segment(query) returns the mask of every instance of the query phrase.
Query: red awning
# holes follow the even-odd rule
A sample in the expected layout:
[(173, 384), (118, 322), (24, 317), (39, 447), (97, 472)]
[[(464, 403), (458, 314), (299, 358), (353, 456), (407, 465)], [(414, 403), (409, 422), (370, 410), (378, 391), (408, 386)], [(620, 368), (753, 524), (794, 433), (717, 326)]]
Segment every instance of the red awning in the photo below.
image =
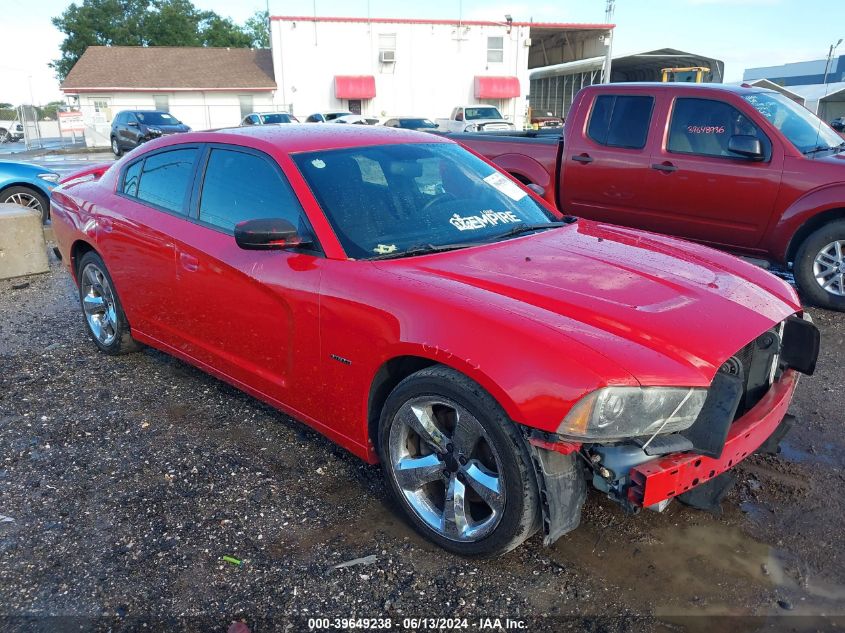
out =
[(475, 76), (475, 97), (482, 99), (500, 99), (516, 97), (520, 96), (520, 85), (517, 77), (509, 76)]
[(335, 76), (335, 96), (339, 99), (369, 99), (376, 97), (375, 80), (374, 76), (366, 76)]

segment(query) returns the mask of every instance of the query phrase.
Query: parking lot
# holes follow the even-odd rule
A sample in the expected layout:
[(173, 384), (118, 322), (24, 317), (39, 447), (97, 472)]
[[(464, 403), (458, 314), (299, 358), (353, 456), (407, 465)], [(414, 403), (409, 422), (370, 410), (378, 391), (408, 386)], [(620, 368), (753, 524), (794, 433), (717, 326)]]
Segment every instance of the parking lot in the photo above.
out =
[[(539, 631), (583, 622), (566, 618), (615, 615), (589, 624), (607, 630), (714, 629), (713, 616), (758, 616), (748, 620), (729, 619), (732, 630), (755, 630), (763, 623), (783, 625), (782, 616), (798, 631), (826, 628), (845, 613), (842, 518), (845, 514), (842, 422), (845, 394), (840, 355), (845, 339), (845, 314), (810, 309), (822, 333), (822, 354), (815, 377), (804, 377), (790, 411), (799, 419), (778, 457), (753, 456), (740, 465), (737, 485), (724, 502), (721, 517), (673, 504), (662, 514), (647, 512), (631, 518), (593, 490), (580, 528), (546, 549), (536, 537), (499, 560), (477, 561), (452, 556), (417, 536), (386, 501), (381, 474), (299, 423), (189, 366), (151, 349), (118, 358), (102, 356), (86, 337), (73, 283), (56, 260), (49, 274), (0, 283), (0, 446), (0, 597), (7, 617), (72, 616), (104, 624), (164, 622), (171, 628), (225, 630), (231, 621), (242, 620), (253, 629), (307, 630), (308, 617), (466, 617), (473, 628), (482, 617), (512, 617)], [(339, 564), (364, 558), (358, 564), (336, 568)]]

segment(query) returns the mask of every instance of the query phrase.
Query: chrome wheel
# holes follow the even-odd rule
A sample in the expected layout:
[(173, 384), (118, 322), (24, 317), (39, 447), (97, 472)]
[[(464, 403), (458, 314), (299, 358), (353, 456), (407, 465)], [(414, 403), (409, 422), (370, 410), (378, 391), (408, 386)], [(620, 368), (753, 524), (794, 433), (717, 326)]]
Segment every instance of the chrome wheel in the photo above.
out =
[(111, 144), (113, 153), (118, 156), (120, 152), (118, 144), (116, 139), (114, 138), (113, 137)]
[(97, 265), (89, 263), (84, 268), (81, 276), (82, 296), (82, 305), (87, 322), (92, 332), (101, 344), (108, 346), (114, 342), (117, 336), (117, 316), (114, 295), (107, 278), (104, 273)]
[(41, 203), (37, 196), (22, 192), (12, 194), (12, 195), (5, 199), (5, 203), (15, 204), (42, 212), (44, 211)]
[(845, 296), (845, 248), (845, 240), (837, 240), (826, 245), (819, 251), (814, 260), (813, 271), (816, 281), (825, 291), (838, 296)]
[(422, 396), (406, 401), (397, 412), (389, 432), (388, 449), (390, 472), (402, 494), (415, 514), (430, 528), (445, 538), (458, 542), (476, 541), (491, 533), (501, 521), (505, 506), (505, 498), (502, 463), (481, 423), (465, 408), (445, 398)]

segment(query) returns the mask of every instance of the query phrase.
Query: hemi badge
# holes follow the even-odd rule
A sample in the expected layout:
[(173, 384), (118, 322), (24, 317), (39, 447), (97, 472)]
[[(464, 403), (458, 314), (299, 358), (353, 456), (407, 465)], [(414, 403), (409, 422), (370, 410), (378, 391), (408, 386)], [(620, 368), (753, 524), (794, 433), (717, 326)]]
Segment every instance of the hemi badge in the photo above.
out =
[(342, 357), (335, 354), (330, 354), (330, 357), (335, 360), (347, 365), (351, 365), (352, 364), (351, 360)]

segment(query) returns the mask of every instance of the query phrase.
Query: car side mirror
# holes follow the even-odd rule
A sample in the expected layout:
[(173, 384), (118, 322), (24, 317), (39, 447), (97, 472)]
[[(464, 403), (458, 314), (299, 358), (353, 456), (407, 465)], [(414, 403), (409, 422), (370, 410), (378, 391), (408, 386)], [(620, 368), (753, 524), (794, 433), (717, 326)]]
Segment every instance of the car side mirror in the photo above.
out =
[(728, 145), (728, 150), (733, 153), (755, 160), (762, 160), (764, 156), (761, 142), (757, 137), (749, 135), (733, 135), (729, 138)]
[(234, 234), (237, 245), (241, 248), (247, 250), (282, 250), (310, 245), (311, 240), (298, 234), (297, 230), (289, 220), (278, 218), (246, 220), (235, 225)]
[(139, 123), (136, 121), (131, 121), (126, 124), (130, 127), (139, 127)]
[(525, 186), (541, 198), (545, 196), (545, 189), (541, 186), (534, 183), (530, 183)]

